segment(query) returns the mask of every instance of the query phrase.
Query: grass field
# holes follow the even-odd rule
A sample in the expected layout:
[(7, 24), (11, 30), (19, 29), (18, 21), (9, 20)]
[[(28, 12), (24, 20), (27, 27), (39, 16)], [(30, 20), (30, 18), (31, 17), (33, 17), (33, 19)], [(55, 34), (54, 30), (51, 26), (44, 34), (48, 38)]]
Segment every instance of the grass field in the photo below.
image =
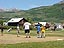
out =
[(20, 43), (16, 44), (2, 44), (1, 43), (0, 48), (64, 48), (64, 41), (51, 41), (53, 42), (49, 41), (51, 42), (38, 42), (26, 43), (22, 43), (18, 44)]
[[(52, 31), (46, 30), (46, 36), (59, 36), (64, 37), (64, 30), (54, 31), (50, 32)], [(16, 34), (17, 30), (13, 30), (9, 32), (6, 31), (8, 30), (4, 30), (4, 34)], [(32, 36), (36, 36), (37, 35), (37, 31), (36, 30), (32, 30), (30, 31), (31, 35)], [(20, 35), (25, 35), (24, 30), (20, 30)]]
[[(64, 48), (64, 40), (62, 41), (53, 41), (41, 42), (33, 42), (23, 43), (11, 44), (0, 44), (0, 48)], [(46, 30), (46, 36), (52, 36), (57, 37), (55, 36), (64, 37), (64, 30), (56, 31), (52, 31), (52, 32), (48, 30), (47, 32)], [(4, 34), (16, 34), (17, 31), (15, 30), (10, 31), (12, 32), (7, 32), (7, 30), (4, 30)], [(31, 30), (31, 36), (36, 36), (36, 30)], [(22, 29), (20, 32), (20, 35), (25, 35), (24, 31)]]

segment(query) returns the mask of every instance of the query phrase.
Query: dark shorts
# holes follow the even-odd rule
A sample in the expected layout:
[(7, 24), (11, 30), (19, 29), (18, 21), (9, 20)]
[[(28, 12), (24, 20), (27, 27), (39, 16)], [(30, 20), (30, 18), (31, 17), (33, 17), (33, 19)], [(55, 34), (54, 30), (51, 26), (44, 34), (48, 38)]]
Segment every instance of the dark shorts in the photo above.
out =
[(37, 35), (38, 34), (41, 32), (37, 31)]
[(3, 29), (1, 29), (1, 32), (3, 32)]
[(25, 30), (25, 33), (30, 33), (30, 32), (29, 28), (28, 30)]

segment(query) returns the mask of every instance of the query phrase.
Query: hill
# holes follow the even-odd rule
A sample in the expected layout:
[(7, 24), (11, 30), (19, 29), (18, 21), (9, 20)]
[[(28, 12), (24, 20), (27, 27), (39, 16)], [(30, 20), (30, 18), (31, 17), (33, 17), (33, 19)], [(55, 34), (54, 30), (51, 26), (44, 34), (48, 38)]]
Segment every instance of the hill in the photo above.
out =
[(42, 21), (50, 21), (59, 22), (63, 22), (64, 20), (64, 3), (60, 3), (62, 4), (55, 4), (51, 6), (43, 6), (36, 8), (30, 9), (28, 12), (32, 15), (34, 16), (33, 19), (39, 21), (39, 20)]
[(2, 11), (1, 9), (0, 14), (0, 19), (1, 21), (4, 17), (4, 20), (7, 19), (15, 17), (22, 17), (30, 19), (29, 18), (33, 21), (36, 22), (42, 21), (55, 22), (64, 22), (64, 2), (60, 2), (62, 3), (58, 3), (50, 6), (43, 6), (35, 8), (34, 8), (27, 10), (16, 10), (12, 11), (14, 10), (10, 11)]

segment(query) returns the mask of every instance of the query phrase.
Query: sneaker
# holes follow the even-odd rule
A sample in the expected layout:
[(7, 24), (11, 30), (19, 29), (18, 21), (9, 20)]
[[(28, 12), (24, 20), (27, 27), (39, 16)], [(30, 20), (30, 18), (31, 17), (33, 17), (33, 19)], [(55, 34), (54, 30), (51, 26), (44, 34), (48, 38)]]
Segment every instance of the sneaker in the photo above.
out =
[(41, 37), (42, 39), (42, 36)]
[(21, 36), (16, 36), (19, 37)]
[(28, 38), (27, 35), (26, 38)]
[(31, 38), (30, 35), (29, 38)]

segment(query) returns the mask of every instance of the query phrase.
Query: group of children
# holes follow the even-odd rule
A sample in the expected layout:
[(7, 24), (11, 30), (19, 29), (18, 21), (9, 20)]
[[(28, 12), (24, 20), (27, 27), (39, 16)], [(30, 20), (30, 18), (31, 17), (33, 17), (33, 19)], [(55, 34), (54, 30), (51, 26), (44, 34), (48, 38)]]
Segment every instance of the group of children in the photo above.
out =
[[(45, 26), (42, 25), (41, 27), (39, 23), (36, 25), (37, 31), (37, 38), (45, 38), (45, 28), (46, 30)], [(25, 24), (24, 22), (24, 26), (23, 24), (26, 36), (26, 38), (31, 38), (30, 35), (30, 26), (31, 24), (27, 22)], [(19, 24), (17, 27), (17, 38), (19, 35)], [(1, 26), (1, 33), (3, 36), (3, 30)]]
[(45, 28), (46, 30), (45, 26), (42, 25), (41, 28), (39, 22), (36, 26), (37, 30), (37, 38), (45, 38)]
[[(45, 26), (42, 25), (42, 27), (40, 23), (39, 23), (36, 25), (35, 26), (37, 29), (37, 38), (45, 38), (45, 28), (46, 30)], [(31, 24), (26, 22), (25, 24), (24, 22), (24, 28), (26, 36), (26, 38), (31, 38), (30, 35), (30, 26)]]

